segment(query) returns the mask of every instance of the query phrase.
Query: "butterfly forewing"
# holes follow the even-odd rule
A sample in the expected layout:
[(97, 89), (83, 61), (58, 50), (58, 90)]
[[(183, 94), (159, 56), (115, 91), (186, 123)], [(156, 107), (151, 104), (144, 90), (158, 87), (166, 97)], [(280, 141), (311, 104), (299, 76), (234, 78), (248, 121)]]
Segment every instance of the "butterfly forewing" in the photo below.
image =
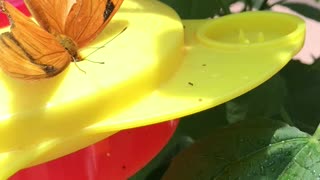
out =
[(0, 57), (0, 67), (9, 74), (14, 77), (26, 79), (36, 79), (54, 76), (66, 68), (70, 62), (72, 58), (68, 52), (61, 46), (54, 36), (38, 26), (32, 21), (8, 3), (4, 2), (6, 13), (8, 13), (12, 23), (10, 32), (5, 33), (0, 36), (0, 46), (1, 50)]
[(65, 27), (65, 22), (72, 6), (74, 4), (76, 0), (24, 0), (26, 4), (32, 15), (36, 20), (44, 29), (53, 34), (63, 34)]
[(111, 19), (119, 8), (123, 1), (124, 0), (24, 0), (30, 10), (32, 14), (40, 25), (49, 32), (55, 34), (63, 34), (69, 36), (80, 48), (87, 44), (95, 38), (103, 30), (106, 25)]
[(66, 25), (65, 34), (70, 37), (76, 42), (79, 47), (82, 47), (90, 42), (97, 37), (100, 32), (101, 32), (117, 11), (124, 0), (77, 0), (76, 4), (72, 8), (67, 18)]

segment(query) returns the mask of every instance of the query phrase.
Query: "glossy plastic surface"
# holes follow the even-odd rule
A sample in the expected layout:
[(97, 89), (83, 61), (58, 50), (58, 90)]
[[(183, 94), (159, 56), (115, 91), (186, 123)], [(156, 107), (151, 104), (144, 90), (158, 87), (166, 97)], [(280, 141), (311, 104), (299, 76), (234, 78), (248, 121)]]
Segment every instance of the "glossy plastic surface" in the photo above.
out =
[[(197, 112), (215, 106), (240, 95), (259, 85), (280, 70), (303, 45), (305, 30), (304, 22), (298, 17), (281, 13), (265, 12), (251, 12), (227, 16), (213, 20), (195, 20), (181, 21), (176, 13), (170, 8), (155, 0), (126, 0), (120, 10), (98, 39), (87, 47), (80, 51), (85, 56), (98, 49), (98, 50), (86, 58), (96, 61), (105, 61), (104, 65), (83, 61), (76, 64), (87, 72), (83, 73), (72, 63), (67, 70), (55, 78), (40, 81), (28, 82), (12, 79), (4, 74), (0, 73), (0, 137), (6, 137), (0, 143), (0, 178), (9, 176), (19, 169), (45, 162), (71, 153), (101, 140), (123, 129), (147, 125), (165, 121)], [(126, 26), (125, 32), (120, 33)], [(269, 24), (262, 23), (261, 19)], [(110, 40), (118, 34), (117, 38)]]
[(179, 122), (176, 120), (139, 128), (131, 129), (119, 132), (104, 140), (86, 148), (61, 158), (39, 165), (22, 170), (8, 180), (34, 180), (38, 179), (45, 180), (104, 180), (108, 179), (113, 180), (122, 180), (127, 179), (134, 174), (150, 161), (164, 146), (168, 141), (174, 132)]

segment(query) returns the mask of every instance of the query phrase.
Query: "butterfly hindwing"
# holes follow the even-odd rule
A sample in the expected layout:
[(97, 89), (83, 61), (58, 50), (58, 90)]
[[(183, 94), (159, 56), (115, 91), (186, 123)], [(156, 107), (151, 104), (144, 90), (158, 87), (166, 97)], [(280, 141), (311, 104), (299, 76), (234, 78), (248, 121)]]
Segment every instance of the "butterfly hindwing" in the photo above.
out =
[(11, 32), (7, 32), (1, 35), (0, 36), (0, 67), (13, 77), (25, 79), (36, 79), (54, 76), (66, 68), (72, 59), (70, 55), (59, 43), (54, 36), (35, 24), (35, 23), (16, 9), (10, 4), (6, 2), (3, 2), (4, 9), (11, 21)]

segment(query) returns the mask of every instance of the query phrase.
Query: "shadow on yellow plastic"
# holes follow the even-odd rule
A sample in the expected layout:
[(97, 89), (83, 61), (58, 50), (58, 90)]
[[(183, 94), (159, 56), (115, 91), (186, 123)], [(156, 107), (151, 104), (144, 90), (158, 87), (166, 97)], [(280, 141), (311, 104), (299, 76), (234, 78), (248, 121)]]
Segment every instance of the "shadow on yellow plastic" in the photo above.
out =
[[(12, 79), (3, 74), (0, 75), (0, 147), (0, 179), (6, 179), (18, 170), (66, 155), (96, 142), (107, 137), (120, 130), (162, 122), (198, 112), (225, 102), (242, 94), (257, 86), (272, 76), (284, 66), (303, 45), (305, 30), (304, 22), (297, 17), (285, 14), (270, 12), (251, 12), (227, 16), (212, 20), (189, 20), (181, 21), (175, 12), (171, 9), (157, 1), (147, 0), (126, 0), (120, 10), (99, 38), (89, 46), (81, 50), (81, 55), (92, 61), (103, 61), (104, 65), (83, 60), (76, 64), (87, 73), (82, 72), (72, 63), (66, 71), (54, 78), (40, 81), (28, 82)], [(111, 41), (124, 27), (128, 28)]]

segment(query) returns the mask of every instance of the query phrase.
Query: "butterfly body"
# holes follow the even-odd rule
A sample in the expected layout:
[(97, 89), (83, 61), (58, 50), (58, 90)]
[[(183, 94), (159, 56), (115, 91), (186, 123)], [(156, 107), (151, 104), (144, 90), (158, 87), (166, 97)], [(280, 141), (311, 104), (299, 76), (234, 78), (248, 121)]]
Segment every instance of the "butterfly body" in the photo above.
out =
[(79, 61), (82, 59), (78, 56), (78, 47), (76, 43), (69, 37), (68, 36), (59, 34), (59, 35), (56, 36), (57, 41), (65, 48), (72, 57), (74, 60)]
[(22, 14), (9, 3), (4, 0), (0, 0), (0, 5), (2, 12), (8, 16), (11, 24), (11, 31), (0, 35), (0, 68), (9, 75), (15, 78), (34, 80), (52, 77), (62, 72), (71, 62), (80, 61), (81, 57), (78, 54), (78, 49), (83, 47), (95, 39), (108, 23), (119, 8), (123, 0), (24, 0), (32, 14), (40, 26), (39, 26), (30, 19)]

